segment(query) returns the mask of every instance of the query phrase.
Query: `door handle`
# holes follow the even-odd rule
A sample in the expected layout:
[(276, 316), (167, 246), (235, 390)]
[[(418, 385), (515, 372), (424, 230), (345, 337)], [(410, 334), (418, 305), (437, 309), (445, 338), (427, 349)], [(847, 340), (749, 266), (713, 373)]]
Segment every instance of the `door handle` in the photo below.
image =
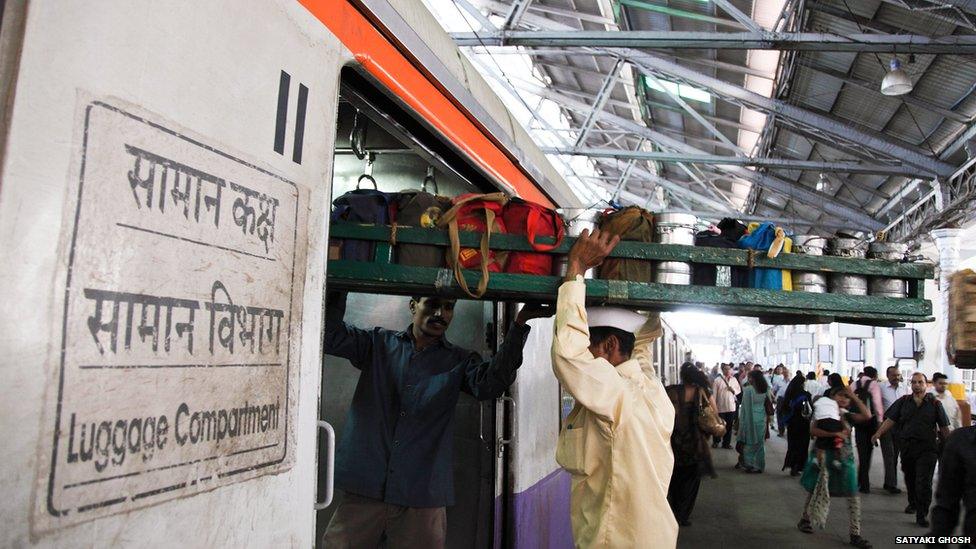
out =
[[(505, 446), (511, 444), (512, 440), (511, 436), (507, 439), (502, 436), (497, 437), (496, 445), (497, 457), (501, 458), (503, 455), (505, 450)], [(505, 402), (509, 402), (511, 405), (511, 412), (512, 422), (510, 422), (513, 426), (516, 419), (516, 402), (511, 396), (503, 396), (498, 399), (502, 401), (503, 408)]]
[(331, 424), (323, 420), (318, 420), (318, 428), (324, 430), (327, 436), (326, 471), (325, 469), (326, 481), (326, 492), (324, 502), (315, 502), (315, 511), (327, 508), (332, 503), (334, 495), (334, 478), (335, 444), (335, 432)]

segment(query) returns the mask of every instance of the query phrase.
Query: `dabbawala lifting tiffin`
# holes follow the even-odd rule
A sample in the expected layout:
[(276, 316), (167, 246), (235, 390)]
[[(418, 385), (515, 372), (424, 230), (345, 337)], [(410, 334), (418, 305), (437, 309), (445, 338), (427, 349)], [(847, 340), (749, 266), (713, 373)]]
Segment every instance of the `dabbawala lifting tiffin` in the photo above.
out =
[(558, 294), (552, 353), (553, 369), (558, 379), (577, 401), (560, 433), (556, 458), (558, 463), (572, 475), (571, 518), (574, 541), (577, 547), (646, 547), (651, 539), (656, 547), (675, 547), (677, 539), (678, 526), (668, 504), (667, 495), (674, 457), (669, 443), (676, 413), (651, 362), (650, 343), (661, 335), (661, 322), (657, 313), (646, 317), (628, 310), (614, 307), (584, 308), (585, 286), (582, 275), (588, 269), (600, 265), (619, 241), (619, 237), (595, 230), (593, 234), (583, 233), (570, 252), (568, 270)]

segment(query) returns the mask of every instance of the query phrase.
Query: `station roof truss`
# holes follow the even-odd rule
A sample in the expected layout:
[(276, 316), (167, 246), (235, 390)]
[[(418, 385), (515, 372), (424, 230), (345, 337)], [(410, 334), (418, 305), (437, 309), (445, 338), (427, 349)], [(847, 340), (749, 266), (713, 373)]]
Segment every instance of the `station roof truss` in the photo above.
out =
[[(585, 158), (595, 174), (575, 176), (598, 195), (655, 209), (695, 212), (713, 220), (725, 216), (774, 220), (801, 232), (829, 233), (840, 228), (888, 232), (892, 239), (911, 239), (945, 222), (964, 222), (974, 213), (973, 165), (967, 155), (976, 130), (976, 0), (450, 0), (468, 16), (468, 29), (451, 28), (453, 38), (478, 68), (507, 94), (557, 103), (568, 126), (559, 128), (533, 114), (529, 130), (549, 133), (543, 147), (556, 166), (571, 172), (569, 159)], [(879, 85), (895, 56), (914, 83), (913, 91), (903, 96), (883, 96)], [(506, 57), (515, 54), (531, 61), (535, 78), (505, 74)]]

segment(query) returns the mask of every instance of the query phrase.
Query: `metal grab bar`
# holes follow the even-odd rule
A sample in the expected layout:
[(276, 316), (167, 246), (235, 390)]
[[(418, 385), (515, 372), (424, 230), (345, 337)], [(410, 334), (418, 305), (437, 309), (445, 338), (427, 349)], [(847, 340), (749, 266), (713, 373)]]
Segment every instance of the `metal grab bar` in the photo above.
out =
[(334, 495), (334, 469), (335, 447), (335, 432), (331, 424), (323, 420), (318, 420), (318, 427), (326, 431), (327, 437), (326, 469), (324, 473), (326, 476), (326, 492), (324, 502), (315, 502), (315, 511), (327, 508), (332, 502)]
[[(498, 457), (502, 457), (505, 450), (505, 446), (511, 444), (512, 440), (512, 437), (506, 439), (502, 436), (498, 436), (496, 443), (496, 451)], [(516, 420), (516, 402), (511, 396), (503, 396), (498, 398), (502, 403), (503, 408), (506, 402), (511, 403), (512, 426)]]

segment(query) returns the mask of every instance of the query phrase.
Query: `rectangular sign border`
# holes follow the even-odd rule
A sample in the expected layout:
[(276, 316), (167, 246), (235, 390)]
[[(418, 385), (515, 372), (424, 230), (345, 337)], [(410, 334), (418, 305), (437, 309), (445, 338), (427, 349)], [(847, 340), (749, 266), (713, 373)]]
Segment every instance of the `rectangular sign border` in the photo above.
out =
[[(298, 228), (300, 205), (300, 191), (295, 183), (276, 174), (203, 143), (193, 138), (100, 100), (93, 100), (86, 106), (79, 176), (79, 184), (67, 268), (58, 379), (58, 389), (52, 450), (46, 502), (47, 511), (53, 517), (63, 517), (70, 513), (72, 509), (55, 509), (53, 500), (61, 422), (62, 402), (64, 394), (64, 376), (67, 341), (67, 328), (73, 267), (85, 178), (90, 116), (93, 108), (101, 107), (117, 113), (183, 140), (206, 150), (291, 185), (295, 189), (296, 205), (293, 240), (294, 246), (298, 247)], [(215, 473), (219, 479), (279, 464), (288, 457), (288, 442), (291, 364), (292, 326), (294, 308), (295, 268), (298, 254), (296, 250), (293, 254), (292, 272), (287, 329), (289, 340), (286, 355), (284, 445), (284, 452), (279, 459), (227, 472)], [(76, 511), (80, 513), (113, 505), (129, 500), (131, 495), (77, 507)], [(185, 481), (178, 484), (153, 490), (147, 496), (171, 491), (194, 485)]]

